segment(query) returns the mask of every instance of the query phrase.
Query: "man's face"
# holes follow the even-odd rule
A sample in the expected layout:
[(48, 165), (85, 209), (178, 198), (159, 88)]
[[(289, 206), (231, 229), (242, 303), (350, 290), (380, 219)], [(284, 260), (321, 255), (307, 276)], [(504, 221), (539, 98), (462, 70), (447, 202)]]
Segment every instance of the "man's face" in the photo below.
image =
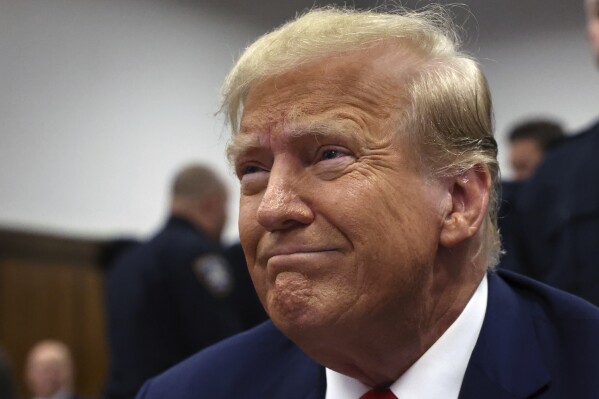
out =
[(587, 36), (589, 40), (594, 51), (597, 63), (599, 63), (599, 0), (586, 0), (585, 6), (587, 18)]
[(50, 397), (57, 393), (63, 387), (64, 381), (64, 367), (61, 360), (56, 357), (53, 353), (41, 353), (31, 360), (27, 366), (27, 379), (30, 390), (35, 396), (44, 397)]
[(235, 168), (241, 182), (239, 230), (250, 273), (260, 298), (271, 318), (290, 337), (305, 336), (307, 332), (339, 332), (388, 319), (390, 310), (408, 325), (427, 303), (442, 217), (443, 189), (419, 170), (415, 161), (419, 155), (398, 130), (397, 110), (403, 106), (400, 79), (388, 73), (407, 61), (381, 57), (376, 51), (368, 54), (345, 56), (305, 65), (281, 76), (267, 80), (253, 87), (246, 101), (240, 131), (233, 146)]
[(510, 163), (514, 175), (514, 179), (518, 181), (525, 180), (530, 178), (543, 158), (543, 150), (535, 139), (523, 138), (510, 143)]

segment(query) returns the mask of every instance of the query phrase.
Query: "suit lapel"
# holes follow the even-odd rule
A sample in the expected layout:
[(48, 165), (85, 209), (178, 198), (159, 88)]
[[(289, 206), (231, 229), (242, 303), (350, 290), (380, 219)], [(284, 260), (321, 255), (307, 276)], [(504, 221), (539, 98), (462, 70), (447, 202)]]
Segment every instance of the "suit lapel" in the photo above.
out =
[(305, 399), (325, 399), (326, 391), (326, 375), (325, 368), (319, 365), (319, 371), (318, 380), (314, 387), (312, 391), (308, 393)]
[(282, 359), (285, 361), (276, 364), (275, 369), (269, 372), (270, 383), (266, 391), (260, 391), (260, 399), (267, 398), (306, 399), (324, 399), (326, 392), (326, 376), (324, 367), (320, 365), (305, 354), (302, 350), (285, 337)]
[(543, 389), (549, 382), (550, 376), (544, 363), (533, 321), (531, 305), (517, 296), (511, 288), (495, 273), (488, 273), (489, 289), (487, 310), (481, 332), (468, 365), (461, 388), (459, 399), (472, 399), (527, 398)]

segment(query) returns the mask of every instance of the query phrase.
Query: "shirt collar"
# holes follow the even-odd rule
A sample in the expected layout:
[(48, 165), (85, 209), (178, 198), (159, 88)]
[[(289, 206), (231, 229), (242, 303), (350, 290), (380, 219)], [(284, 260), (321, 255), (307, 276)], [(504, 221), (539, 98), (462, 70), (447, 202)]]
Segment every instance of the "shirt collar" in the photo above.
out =
[[(488, 292), (487, 279), (486, 274), (461, 314), (444, 333), (402, 376), (391, 385), (390, 389), (400, 399), (454, 399), (458, 397), (463, 378), (472, 352), (474, 348), (481, 329), (486, 311)], [(371, 388), (357, 380), (326, 368), (327, 389), (325, 399), (338, 399), (359, 398)]]

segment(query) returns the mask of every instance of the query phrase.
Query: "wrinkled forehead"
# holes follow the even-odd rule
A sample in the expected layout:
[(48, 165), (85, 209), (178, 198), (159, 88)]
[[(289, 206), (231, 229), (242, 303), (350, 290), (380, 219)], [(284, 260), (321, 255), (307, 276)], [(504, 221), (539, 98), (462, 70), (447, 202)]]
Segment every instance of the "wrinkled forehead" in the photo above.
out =
[(386, 45), (317, 60), (264, 80), (253, 85), (245, 99), (239, 132), (234, 138), (230, 150), (236, 153), (236, 148), (258, 146), (260, 137), (246, 138), (245, 134), (254, 133), (270, 134), (276, 131), (291, 137), (308, 132), (314, 135), (325, 135), (335, 132), (371, 132), (381, 128), (381, 124), (394, 124), (399, 116), (398, 110), (405, 108), (408, 102), (406, 89), (406, 83), (419, 61), (411, 51)]

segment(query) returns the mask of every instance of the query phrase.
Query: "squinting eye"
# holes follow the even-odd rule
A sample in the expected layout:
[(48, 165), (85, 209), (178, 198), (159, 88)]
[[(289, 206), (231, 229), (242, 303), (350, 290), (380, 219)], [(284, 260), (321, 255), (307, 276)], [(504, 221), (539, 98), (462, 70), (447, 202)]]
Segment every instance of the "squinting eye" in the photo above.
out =
[(257, 173), (263, 170), (259, 167), (255, 165), (249, 165), (244, 167), (243, 167), (241, 171), (241, 176), (249, 174)]
[(337, 150), (331, 149), (330, 150), (326, 150), (322, 152), (321, 159), (324, 160), (328, 160), (337, 158), (344, 155), (346, 155)]

